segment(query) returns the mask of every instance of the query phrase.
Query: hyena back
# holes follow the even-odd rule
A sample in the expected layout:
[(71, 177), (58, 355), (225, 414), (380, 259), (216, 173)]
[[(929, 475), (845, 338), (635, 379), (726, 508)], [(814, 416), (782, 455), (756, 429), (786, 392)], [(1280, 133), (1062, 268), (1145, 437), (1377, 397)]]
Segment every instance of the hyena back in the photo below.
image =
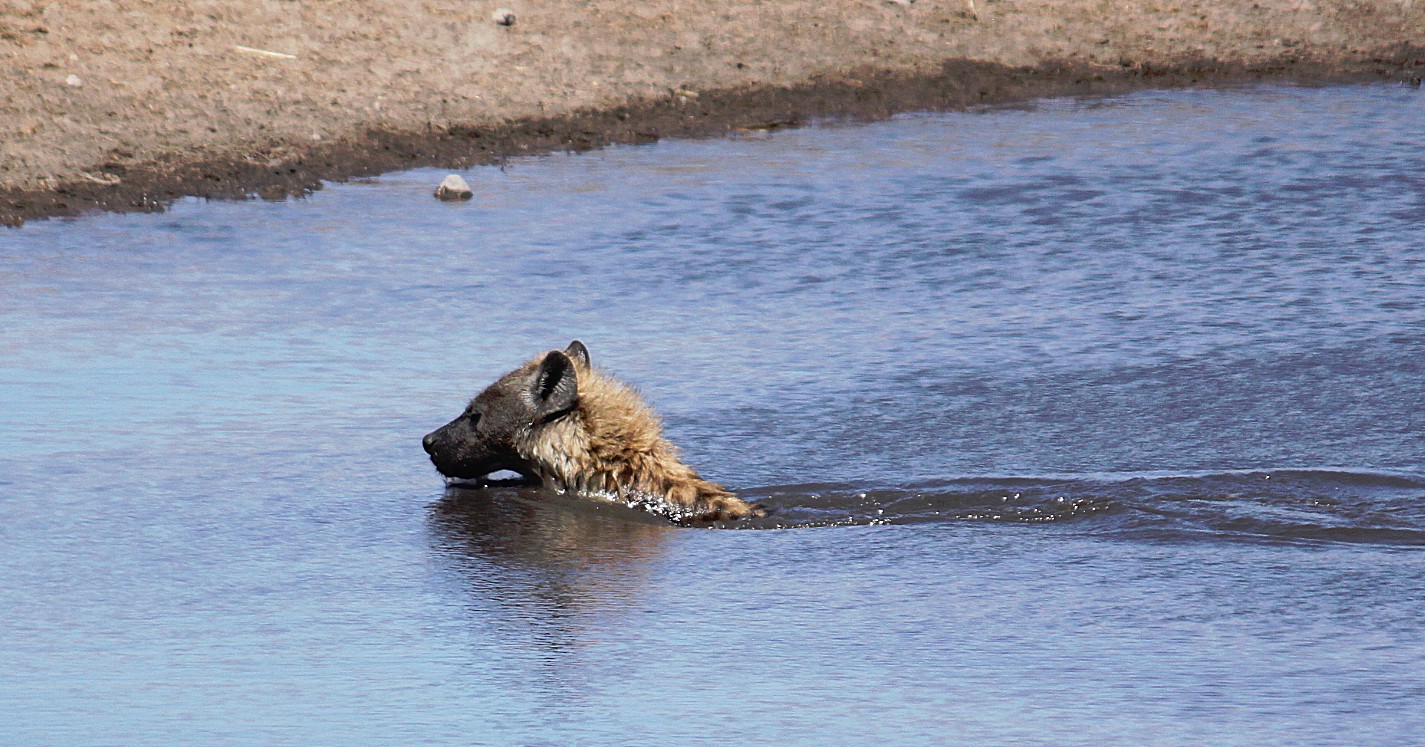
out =
[(450, 478), (478, 479), (503, 470), (512, 470), (548, 488), (611, 498), (658, 513), (676, 522), (728, 520), (764, 515), (765, 511), (704, 478), (681, 461), (677, 449), (663, 437), (659, 419), (633, 390), (592, 367), (586, 346), (576, 340), (565, 351), (552, 350), (507, 374), (476, 396), (460, 416), (423, 438), (423, 445), (439, 472)]

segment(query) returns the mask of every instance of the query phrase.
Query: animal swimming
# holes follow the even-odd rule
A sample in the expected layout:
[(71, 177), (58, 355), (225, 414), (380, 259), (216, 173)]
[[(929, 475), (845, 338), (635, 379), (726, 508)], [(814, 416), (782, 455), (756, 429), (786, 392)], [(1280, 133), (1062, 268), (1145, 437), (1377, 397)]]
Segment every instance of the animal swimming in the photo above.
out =
[(661, 515), (678, 524), (723, 521), (765, 515), (764, 509), (741, 499), (724, 487), (704, 479), (681, 460), (678, 450), (663, 437), (660, 419), (635, 391), (592, 366), (587, 346), (575, 339), (565, 350), (550, 350), (501, 377), (473, 399), (458, 417), (423, 438), (423, 446), (438, 471), (448, 479), (486, 481), (493, 472), (514, 471), (531, 484), (595, 499), (617, 501)]

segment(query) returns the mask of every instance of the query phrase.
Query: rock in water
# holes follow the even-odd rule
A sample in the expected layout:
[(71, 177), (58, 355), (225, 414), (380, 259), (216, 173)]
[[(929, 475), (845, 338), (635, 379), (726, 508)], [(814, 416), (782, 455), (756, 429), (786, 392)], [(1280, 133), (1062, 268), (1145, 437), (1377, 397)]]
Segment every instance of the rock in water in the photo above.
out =
[(449, 201), (468, 200), (473, 196), (473, 192), (467, 183), (458, 175), (452, 174), (447, 176), (435, 191), (434, 196), (440, 200)]

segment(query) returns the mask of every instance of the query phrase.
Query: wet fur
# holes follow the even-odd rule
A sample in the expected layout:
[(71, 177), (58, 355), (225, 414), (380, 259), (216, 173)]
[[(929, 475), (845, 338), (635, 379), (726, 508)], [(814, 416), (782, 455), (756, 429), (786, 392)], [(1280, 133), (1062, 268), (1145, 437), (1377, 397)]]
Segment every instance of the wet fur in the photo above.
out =
[(659, 418), (633, 390), (590, 365), (586, 348), (576, 340), (564, 351), (550, 351), (502, 377), (474, 399), (465, 414), (425, 438), (425, 446), (438, 470), (450, 477), (478, 478), (501, 469), (514, 470), (548, 488), (613, 499), (649, 510), (680, 523), (739, 519), (764, 514), (761, 508), (745, 502), (720, 485), (706, 480), (682, 462), (676, 448), (663, 437)]

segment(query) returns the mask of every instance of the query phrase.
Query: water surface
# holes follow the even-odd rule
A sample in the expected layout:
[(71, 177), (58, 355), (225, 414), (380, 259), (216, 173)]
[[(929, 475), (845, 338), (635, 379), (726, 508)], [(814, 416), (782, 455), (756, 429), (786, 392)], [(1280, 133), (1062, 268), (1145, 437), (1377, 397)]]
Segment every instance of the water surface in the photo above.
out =
[[(300, 202), (180, 203), (169, 213), (51, 221), (0, 234), (0, 705), (6, 744), (553, 744), (900, 743), (1106, 745), (1408, 744), (1425, 726), (1425, 98), (1414, 88), (1367, 86), (1175, 92), (811, 128), (764, 137), (610, 149), (466, 172), (478, 196), (468, 205), (437, 204), (428, 194), (443, 174), (424, 170), (330, 188)], [(634, 512), (517, 490), (445, 491), (418, 444), (482, 386), (530, 356), (579, 337), (600, 365), (641, 388), (695, 467), (775, 509), (741, 531), (679, 530)]]

